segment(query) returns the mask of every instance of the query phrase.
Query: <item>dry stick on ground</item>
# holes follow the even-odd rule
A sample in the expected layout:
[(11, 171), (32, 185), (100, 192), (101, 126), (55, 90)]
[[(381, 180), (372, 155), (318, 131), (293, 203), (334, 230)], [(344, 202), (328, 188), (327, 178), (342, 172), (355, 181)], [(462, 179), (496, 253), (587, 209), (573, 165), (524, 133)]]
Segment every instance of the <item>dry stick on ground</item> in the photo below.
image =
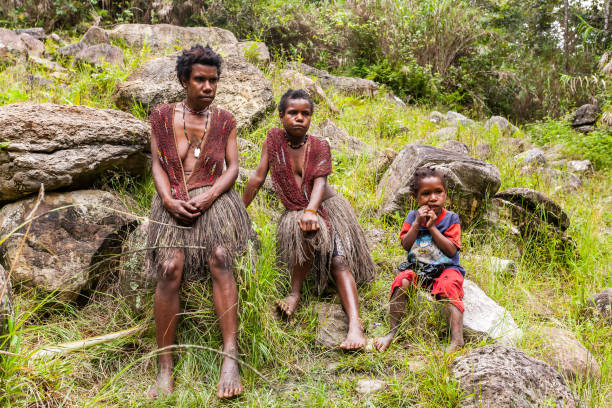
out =
[[(34, 218), (32, 218), (34, 214), (37, 210), (40, 204), (44, 197), (44, 184), (41, 184), (36, 202), (35, 202), (34, 206), (26, 218), (27, 222), (27, 227), (26, 231), (18, 248), (17, 252), (13, 261), (2, 290), (0, 292), (0, 299), (3, 299), (4, 296), (13, 271), (17, 263), (26, 240), (30, 230)], [(0, 242), (0, 244), (5, 241), (10, 235), (16, 231), (15, 229)], [(19, 228), (20, 228), (26, 224), (22, 224)]]

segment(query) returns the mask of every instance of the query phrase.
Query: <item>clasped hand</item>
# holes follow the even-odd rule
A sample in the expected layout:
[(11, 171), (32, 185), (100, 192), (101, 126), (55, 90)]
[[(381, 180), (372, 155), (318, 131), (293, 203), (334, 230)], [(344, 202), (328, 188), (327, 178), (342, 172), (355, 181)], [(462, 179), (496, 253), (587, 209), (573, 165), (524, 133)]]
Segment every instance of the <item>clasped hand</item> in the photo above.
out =
[(434, 227), (437, 217), (436, 213), (427, 205), (423, 205), (418, 209), (416, 219), (419, 225), (424, 224), (428, 228)]
[(304, 233), (308, 232), (317, 231), (319, 228), (318, 218), (317, 215), (311, 212), (304, 212), (301, 217), (298, 221), (299, 226)]
[(169, 211), (172, 216), (184, 224), (190, 224), (199, 216), (211, 206), (214, 201), (214, 196), (207, 191), (186, 201), (175, 199), (171, 199), (164, 203), (164, 207)]

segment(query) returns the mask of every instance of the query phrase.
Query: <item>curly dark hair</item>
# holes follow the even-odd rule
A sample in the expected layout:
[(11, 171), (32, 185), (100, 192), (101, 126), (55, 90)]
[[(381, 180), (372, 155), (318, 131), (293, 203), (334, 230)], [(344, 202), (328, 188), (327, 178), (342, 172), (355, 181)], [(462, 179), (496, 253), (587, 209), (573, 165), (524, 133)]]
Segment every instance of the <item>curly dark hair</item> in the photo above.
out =
[(278, 110), (281, 115), (285, 113), (286, 109), (287, 109), (288, 101), (294, 99), (304, 99), (308, 101), (310, 105), (311, 113), (314, 113), (314, 104), (311, 97), (307, 91), (303, 89), (298, 89), (296, 90), (290, 89), (284, 93), (281, 98), (278, 106)]
[(183, 79), (189, 79), (192, 71), (192, 66), (195, 64), (207, 65), (216, 67), (218, 76), (221, 74), (221, 68), (222, 60), (221, 56), (214, 51), (209, 45), (204, 46), (198, 44), (187, 50), (183, 50), (182, 54), (177, 57), (176, 66), (176, 70), (178, 79), (181, 84)]
[(445, 174), (440, 171), (434, 168), (428, 167), (419, 167), (414, 173), (409, 184), (409, 188), (412, 195), (416, 198), (421, 180), (430, 177), (436, 177), (440, 179), (445, 190), (447, 190), (447, 186)]

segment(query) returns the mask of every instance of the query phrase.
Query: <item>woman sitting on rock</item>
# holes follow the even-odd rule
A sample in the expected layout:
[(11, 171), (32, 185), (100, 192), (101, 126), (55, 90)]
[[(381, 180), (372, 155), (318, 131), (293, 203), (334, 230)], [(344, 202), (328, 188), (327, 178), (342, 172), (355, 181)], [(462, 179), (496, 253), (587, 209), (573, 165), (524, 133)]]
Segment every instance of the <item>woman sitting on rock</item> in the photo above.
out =
[(279, 311), (288, 317), (293, 314), (300, 298), (301, 287), (310, 270), (314, 276), (316, 288), (320, 294), (327, 287), (330, 277), (334, 280), (349, 321), (348, 335), (340, 347), (349, 350), (359, 349), (365, 346), (366, 341), (360, 319), (356, 283), (373, 280), (375, 273), (374, 265), (362, 230), (351, 206), (334, 192), (327, 182), (327, 176), (332, 172), (332, 159), (328, 142), (307, 134), (310, 124), (314, 106), (310, 97), (304, 90), (289, 90), (283, 95), (279, 104), (279, 113), (283, 128), (271, 129), (263, 146), (260, 162), (253, 177), (247, 183), (242, 197), (246, 207), (251, 203), (270, 170), (275, 191), (286, 209), (279, 222), (277, 230), (277, 247), (280, 257), (289, 268), (291, 275), (291, 287), (289, 295), (277, 304)]
[[(224, 352), (237, 357), (237, 309), (238, 293), (233, 274), (233, 259), (246, 248), (247, 241), (253, 234), (249, 217), (242, 202), (233, 187), (238, 174), (238, 157), (235, 119), (231, 113), (211, 105), (215, 97), (217, 85), (221, 72), (221, 57), (207, 46), (196, 45), (178, 57), (176, 66), (178, 79), (186, 90), (186, 99), (179, 103), (161, 105), (154, 108), (150, 117), (151, 129), (152, 172), (157, 193), (151, 205), (151, 221), (148, 234), (148, 248), (156, 248), (149, 253), (149, 264), (157, 273), (158, 279), (154, 305), (157, 344), (160, 349), (174, 345), (179, 309), (179, 291), (183, 278), (205, 278), (209, 271), (212, 278), (213, 299), (222, 332)], [(225, 356), (223, 360), (217, 394), (221, 398), (233, 397), (243, 392), (238, 366), (234, 359)], [(158, 363), (158, 377), (149, 392), (151, 398), (173, 392), (173, 368), (172, 351), (167, 349), (159, 352)]]

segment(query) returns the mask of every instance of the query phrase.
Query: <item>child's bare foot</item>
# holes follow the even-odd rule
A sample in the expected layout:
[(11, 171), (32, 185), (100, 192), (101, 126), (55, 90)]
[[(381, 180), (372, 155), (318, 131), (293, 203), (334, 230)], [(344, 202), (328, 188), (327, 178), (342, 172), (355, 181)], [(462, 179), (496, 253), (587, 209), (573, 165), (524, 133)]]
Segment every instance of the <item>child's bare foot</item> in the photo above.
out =
[(394, 336), (393, 332), (388, 334), (388, 335), (383, 337), (377, 338), (374, 341), (374, 345), (379, 352), (384, 352), (389, 346), (393, 340)]
[(346, 339), (340, 344), (339, 348), (346, 350), (357, 350), (363, 348), (366, 344), (366, 340), (362, 326), (359, 322), (354, 324), (349, 324), (349, 328)]
[(237, 361), (228, 357), (225, 357), (222, 365), (220, 377), (218, 385), (217, 396), (219, 398), (231, 398), (240, 395), (243, 391), (243, 386), (240, 379), (239, 370)]
[(450, 345), (446, 348), (445, 353), (450, 354), (460, 350), (463, 346), (465, 341), (461, 340), (455, 340), (451, 339)]
[(172, 376), (172, 368), (165, 368), (160, 370), (157, 377), (155, 381), (151, 386), (147, 394), (148, 397), (152, 399), (162, 398), (166, 397), (172, 393), (174, 389), (174, 382)]
[(287, 297), (282, 300), (277, 300), (276, 302), (278, 310), (283, 314), (288, 317), (292, 316), (296, 308), (300, 298), (299, 294), (290, 293)]

